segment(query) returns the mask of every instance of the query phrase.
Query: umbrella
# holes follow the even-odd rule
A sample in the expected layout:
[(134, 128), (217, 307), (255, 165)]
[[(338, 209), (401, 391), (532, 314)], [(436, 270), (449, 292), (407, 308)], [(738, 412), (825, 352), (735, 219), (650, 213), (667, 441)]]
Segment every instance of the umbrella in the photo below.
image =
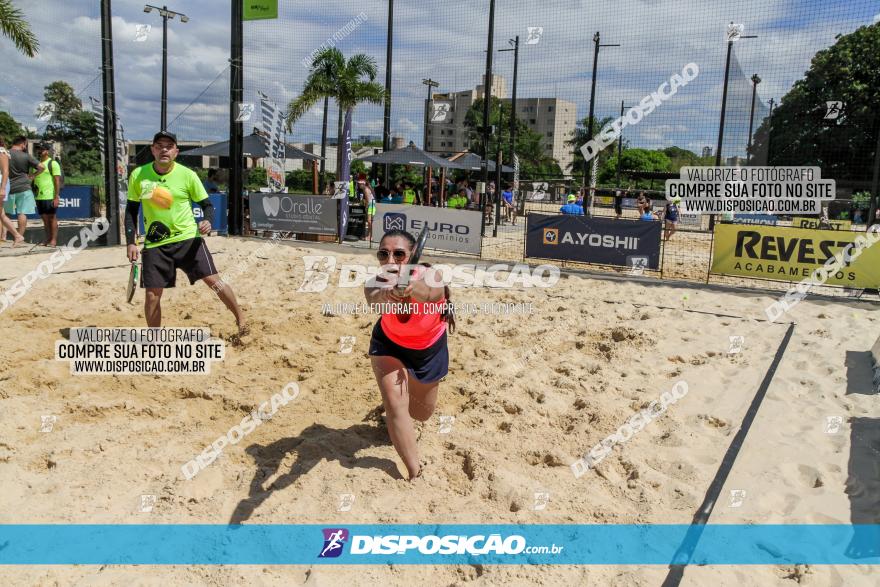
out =
[[(259, 159), (267, 157), (268, 155), (264, 138), (254, 132), (243, 139), (243, 156), (253, 158)], [(229, 141), (224, 141), (201, 147), (180, 152), (182, 156), (204, 156), (225, 157), (229, 157)], [(302, 150), (290, 144), (285, 144), (285, 159), (321, 160), (321, 157)]]
[[(466, 169), (472, 171), (478, 171), (482, 169), (481, 164), (481, 157), (474, 153), (467, 153), (453, 160), (449, 160), (459, 165), (458, 169)], [(513, 168), (502, 164), (502, 173), (510, 173), (515, 172)], [(488, 164), (488, 170), (493, 173), (495, 172), (495, 162), (489, 159)]]
[(416, 147), (411, 141), (408, 146), (402, 149), (391, 150), (358, 159), (367, 162), (383, 164), (410, 165), (417, 165), (434, 167), (439, 168), (448, 168), (459, 169), (463, 168), (455, 162), (434, 155)]

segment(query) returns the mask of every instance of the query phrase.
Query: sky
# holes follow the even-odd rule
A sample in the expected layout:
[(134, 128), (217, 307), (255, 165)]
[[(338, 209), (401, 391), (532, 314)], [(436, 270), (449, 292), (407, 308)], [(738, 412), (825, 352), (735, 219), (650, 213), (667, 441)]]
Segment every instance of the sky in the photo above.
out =
[[(601, 30), (602, 43), (621, 45), (601, 48), (597, 79), (596, 116), (617, 116), (621, 100), (634, 105), (690, 62), (699, 65), (698, 77), (624, 134), (632, 147), (659, 148), (674, 145), (696, 151), (716, 145), (725, 60), (727, 23), (743, 23), (746, 35), (759, 35), (734, 44), (724, 156), (744, 153), (754, 72), (759, 75), (757, 121), (766, 115), (771, 97), (778, 102), (808, 68), (814, 53), (833, 44), (836, 37), (880, 19), (880, 3), (876, 0), (563, 0), (497, 0), (494, 48), (507, 47), (508, 38), (521, 36), (518, 97), (557, 97), (576, 104), (579, 119), (588, 113), (594, 33)], [(440, 82), (439, 92), (467, 90), (479, 84), (485, 67), (489, 0), (397, 0), (394, 9), (392, 133), (421, 144), (425, 87), (420, 80), (429, 77)], [(359, 24), (335, 43), (348, 56), (361, 52), (376, 59), (378, 83), (384, 84), (388, 1), (384, 0), (280, 0), (280, 19), (245, 23), (245, 101), (256, 102), (260, 90), (283, 106), (298, 95), (309, 72), (301, 61), (354, 19)], [(0, 74), (0, 107), (28, 126), (43, 126), (33, 116), (45, 85), (59, 79), (69, 82), (84, 100), (101, 96), (100, 3), (96, 0), (13, 0), (24, 12), (42, 46), (38, 58), (21, 57), (6, 38), (0, 38), (4, 66)], [(169, 8), (188, 15), (189, 23), (169, 22), (169, 120), (182, 140), (223, 140), (228, 130), (230, 7), (229, 0), (169, 0)], [(149, 138), (160, 125), (162, 19), (143, 12), (143, 2), (116, 0), (112, 3), (117, 110), (129, 139)], [(353, 135), (382, 134), (382, 106), (362, 105), (354, 112)], [(293, 142), (319, 141), (322, 111), (319, 103), (297, 123), (287, 138)], [(493, 71), (506, 78), (509, 91), (512, 80), (512, 52), (495, 53)], [(538, 44), (525, 44), (529, 26), (544, 28)], [(335, 136), (336, 108), (331, 106), (329, 136)], [(138, 25), (152, 25), (144, 40), (137, 41)]]

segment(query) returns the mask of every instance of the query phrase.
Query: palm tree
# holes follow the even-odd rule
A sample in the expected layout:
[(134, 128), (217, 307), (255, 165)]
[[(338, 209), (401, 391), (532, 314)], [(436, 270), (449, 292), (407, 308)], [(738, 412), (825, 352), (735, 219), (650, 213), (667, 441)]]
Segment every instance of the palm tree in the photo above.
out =
[[(587, 126), (589, 117), (586, 117), (577, 123), (573, 136), (565, 142), (566, 146), (573, 149), (573, 158), (572, 162), (569, 166), (572, 172), (579, 169), (585, 170), (584, 158), (580, 148), (587, 142), (588, 132)], [(599, 135), (600, 131), (615, 119), (611, 117), (605, 117), (598, 120), (593, 119), (592, 126), (592, 135), (594, 138)], [(617, 143), (617, 139), (599, 154), (599, 165), (616, 153)], [(624, 142), (624, 148), (628, 143)]]
[(12, 41), (20, 52), (29, 57), (35, 57), (39, 49), (39, 43), (25, 20), (21, 11), (12, 4), (11, 0), (0, 0), (0, 32)]
[[(330, 48), (320, 52), (315, 56), (302, 93), (298, 98), (290, 102), (286, 115), (286, 128), (289, 133), (294, 123), (319, 101), (323, 98), (323, 119), (321, 145), (321, 156), (326, 157), (328, 115), (329, 99), (335, 96), (335, 87), (339, 72), (345, 65), (344, 57), (338, 49)], [(321, 182), (320, 191), (324, 191), (324, 184), (325, 160), (321, 159), (320, 167)]]
[[(384, 104), (385, 90), (382, 85), (374, 82), (377, 72), (375, 59), (363, 54), (356, 54), (346, 61), (341, 51), (335, 48), (328, 48), (317, 54), (301, 94), (288, 105), (286, 117), (287, 129), (291, 130), (296, 121), (323, 98), (333, 98), (339, 108), (338, 143), (342, 141), (342, 113), (348, 114), (360, 103)], [(342, 158), (337, 156), (337, 179), (340, 175)], [(326, 113), (324, 134), (326, 138)], [(339, 153), (339, 143), (337, 147)]]

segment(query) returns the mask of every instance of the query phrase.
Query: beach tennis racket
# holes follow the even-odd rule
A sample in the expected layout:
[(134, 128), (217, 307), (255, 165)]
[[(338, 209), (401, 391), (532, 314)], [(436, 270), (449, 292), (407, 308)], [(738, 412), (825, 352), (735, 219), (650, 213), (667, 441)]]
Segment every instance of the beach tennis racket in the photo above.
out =
[(135, 262), (131, 262), (131, 266), (127, 284), (126, 295), (126, 301), (130, 304), (137, 289), (140, 272), (140, 268), (139, 264)]
[[(414, 268), (418, 264), (428, 238), (428, 233), (427, 228), (423, 228), (419, 235), (414, 249), (408, 263), (409, 266)], [(401, 291), (405, 290), (409, 283), (413, 268), (398, 277), (397, 289)]]

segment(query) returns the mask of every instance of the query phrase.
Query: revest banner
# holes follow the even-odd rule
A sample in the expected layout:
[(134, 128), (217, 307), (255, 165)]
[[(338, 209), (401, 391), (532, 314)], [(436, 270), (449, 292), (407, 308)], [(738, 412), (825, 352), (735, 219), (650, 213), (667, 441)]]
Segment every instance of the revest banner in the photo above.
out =
[(372, 225), (372, 241), (378, 242), (386, 232), (396, 229), (405, 230), (417, 237), (423, 228), (427, 228), (429, 236), (425, 248), (473, 254), (479, 254), (481, 250), (481, 228), (480, 224), (482, 215), (479, 211), (472, 211), (403, 204), (380, 204), (376, 205), (376, 212)]
[[(831, 231), (755, 225), (751, 226), (722, 224), (716, 225), (711, 273), (798, 282), (809, 277), (814, 270), (820, 268), (829, 258), (833, 257), (863, 233), (844, 231)], [(859, 288), (876, 288), (880, 283), (880, 247), (867, 247), (851, 262), (829, 277), (827, 284)]]
[(307, 196), (280, 194), (251, 193), (249, 197), (250, 219), (251, 229), (328, 235), (337, 235), (337, 201), (325, 196)]
[(563, 260), (619, 266), (637, 266), (647, 269), (659, 269), (660, 257), (660, 243), (662, 223), (560, 215), (527, 214), (526, 257)]
[(792, 217), (792, 227), (800, 228), (817, 229), (845, 231), (850, 231), (853, 223), (849, 220), (826, 220), (827, 224), (820, 222), (821, 219), (817, 217)]

